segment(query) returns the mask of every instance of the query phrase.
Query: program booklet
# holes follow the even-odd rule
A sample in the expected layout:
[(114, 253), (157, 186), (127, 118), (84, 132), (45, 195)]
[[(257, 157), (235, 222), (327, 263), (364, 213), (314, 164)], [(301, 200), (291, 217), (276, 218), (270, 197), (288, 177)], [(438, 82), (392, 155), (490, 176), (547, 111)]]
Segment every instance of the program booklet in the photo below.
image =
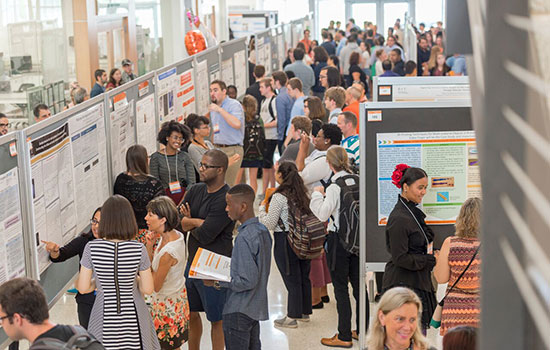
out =
[(226, 282), (231, 282), (230, 271), (231, 258), (210, 251), (199, 247), (195, 255), (189, 271), (189, 278), (221, 281)]

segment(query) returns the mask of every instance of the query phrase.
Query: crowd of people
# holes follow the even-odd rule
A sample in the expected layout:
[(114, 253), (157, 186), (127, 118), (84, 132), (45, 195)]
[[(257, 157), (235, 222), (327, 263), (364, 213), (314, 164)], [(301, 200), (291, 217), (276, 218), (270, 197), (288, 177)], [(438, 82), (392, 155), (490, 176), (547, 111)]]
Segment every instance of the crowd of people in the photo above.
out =
[[(75, 333), (88, 334), (106, 349), (178, 349), (187, 341), (190, 350), (200, 349), (203, 327), (200, 313), (204, 312), (210, 325), (212, 349), (261, 349), (259, 322), (269, 319), (267, 286), (273, 257), (287, 293), (286, 313), (273, 321), (276, 328), (300, 328), (301, 322), (315, 322), (314, 311), (331, 302), (327, 286), (333, 284), (337, 313), (337, 333), (318, 340), (325, 346), (351, 348), (360, 331), (368, 331), (369, 350), (431, 349), (425, 336), (428, 328), (438, 322), (438, 304), (442, 307), (440, 323), (444, 349), (474, 349), (479, 318), (480, 255), (479, 251), (480, 199), (467, 199), (456, 220), (456, 234), (446, 239), (440, 249), (433, 249), (434, 234), (419, 206), (428, 188), (428, 176), (424, 170), (397, 163), (392, 178), (400, 193), (386, 225), (386, 246), (391, 256), (378, 285), (381, 294), (371, 318), (369, 304), (361, 305), (359, 267), (358, 222), (359, 194), (359, 147), (359, 103), (367, 100), (371, 77), (378, 73), (378, 62), (386, 74), (415, 75), (401, 48), (402, 33), (397, 22), (387, 40), (377, 34), (376, 27), (368, 23), (363, 31), (350, 19), (344, 32), (332, 23), (322, 34), (322, 45), (310, 39), (308, 29), (299, 45), (289, 51), (288, 65), (267, 78), (265, 67), (250, 62), (254, 79), (240, 102), (236, 88), (216, 79), (210, 83), (210, 103), (207, 115), (188, 114), (184, 122), (170, 121), (163, 123), (158, 134), (159, 150), (149, 156), (143, 146), (135, 145), (126, 150), (126, 170), (116, 178), (112, 196), (91, 215), (91, 231), (79, 236), (64, 246), (44, 241), (52, 262), (62, 262), (78, 254), (81, 268), (76, 285), (79, 324), (87, 331), (50, 322), (44, 294), (37, 282), (23, 278), (11, 280), (0, 286), (0, 318), (2, 327), (13, 340), (28, 339), (33, 346), (53, 337), (66, 343)], [(189, 273), (199, 247), (231, 258), (231, 282), (196, 279)], [(419, 58), (425, 50), (432, 50), (429, 59), (418, 64), (417, 75), (447, 75), (441, 39), (445, 32), (439, 26), (425, 32), (419, 27)], [(437, 303), (432, 272), (438, 283), (448, 283), (445, 299)], [(93, 93), (103, 93), (107, 73), (98, 70)], [(107, 88), (114, 88), (129, 77), (112, 70)], [(366, 309), (368, 329), (359, 329), (359, 309)], [(348, 285), (351, 283), (355, 307), (353, 311)]]

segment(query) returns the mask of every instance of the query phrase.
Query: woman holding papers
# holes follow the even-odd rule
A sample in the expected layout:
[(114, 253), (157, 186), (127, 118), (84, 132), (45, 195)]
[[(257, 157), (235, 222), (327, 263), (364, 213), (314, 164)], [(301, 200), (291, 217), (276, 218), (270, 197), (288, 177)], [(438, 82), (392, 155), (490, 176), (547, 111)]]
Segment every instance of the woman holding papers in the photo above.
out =
[[(179, 218), (177, 210), (172, 200), (164, 195), (149, 202), (145, 219), (151, 233), (148, 234), (146, 246), (149, 257), (152, 262), (152, 270), (154, 285), (154, 291), (150, 308), (158, 338), (162, 349), (179, 349), (181, 345), (187, 341), (188, 337), (189, 307), (185, 285), (184, 272), (187, 258), (186, 254), (187, 250), (183, 234), (174, 229), (179, 223)], [(158, 234), (161, 240), (155, 250), (154, 246)]]

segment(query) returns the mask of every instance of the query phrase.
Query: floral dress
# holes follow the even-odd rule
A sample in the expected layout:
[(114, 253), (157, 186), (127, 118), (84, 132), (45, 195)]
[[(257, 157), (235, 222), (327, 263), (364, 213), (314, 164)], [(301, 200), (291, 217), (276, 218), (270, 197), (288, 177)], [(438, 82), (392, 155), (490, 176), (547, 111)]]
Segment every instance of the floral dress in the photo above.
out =
[(162, 349), (176, 349), (186, 342), (188, 337), (189, 307), (185, 285), (184, 271), (186, 264), (186, 248), (183, 234), (179, 233), (180, 237), (176, 240), (168, 243), (162, 247), (162, 237), (155, 251), (152, 264), (153, 270), (158, 270), (160, 259), (165, 253), (169, 254), (179, 262), (171, 267), (167, 275), (160, 291), (153, 293), (150, 307), (154, 325)]

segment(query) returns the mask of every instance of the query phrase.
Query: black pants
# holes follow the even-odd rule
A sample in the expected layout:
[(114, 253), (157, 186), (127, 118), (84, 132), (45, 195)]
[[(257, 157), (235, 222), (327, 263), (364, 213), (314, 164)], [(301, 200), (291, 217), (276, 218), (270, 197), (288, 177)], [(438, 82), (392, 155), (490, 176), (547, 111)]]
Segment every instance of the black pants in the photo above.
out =
[(286, 288), (288, 292), (287, 309), (287, 316), (293, 318), (302, 318), (303, 315), (308, 315), (312, 314), (312, 304), (311, 283), (309, 276), (311, 265), (311, 261), (298, 259), (298, 258), (290, 246), (287, 240), (287, 232), (274, 232), (274, 255), (277, 266), (282, 276)]
[[(348, 283), (351, 283), (356, 304), (356, 329), (359, 330), (359, 284), (359, 270), (360, 268), (358, 256), (350, 253), (343, 247), (335, 233), (330, 233), (327, 239), (327, 259), (333, 259), (334, 265), (330, 269), (331, 276), (337, 305), (338, 319), (338, 338), (343, 341), (352, 341), (351, 330), (351, 304), (348, 289)], [(369, 314), (369, 305), (367, 301), (366, 310), (366, 319), (368, 326)]]
[(93, 306), (93, 304), (85, 303), (77, 303), (77, 307), (79, 323), (83, 328), (88, 329), (88, 326), (91, 313)]

